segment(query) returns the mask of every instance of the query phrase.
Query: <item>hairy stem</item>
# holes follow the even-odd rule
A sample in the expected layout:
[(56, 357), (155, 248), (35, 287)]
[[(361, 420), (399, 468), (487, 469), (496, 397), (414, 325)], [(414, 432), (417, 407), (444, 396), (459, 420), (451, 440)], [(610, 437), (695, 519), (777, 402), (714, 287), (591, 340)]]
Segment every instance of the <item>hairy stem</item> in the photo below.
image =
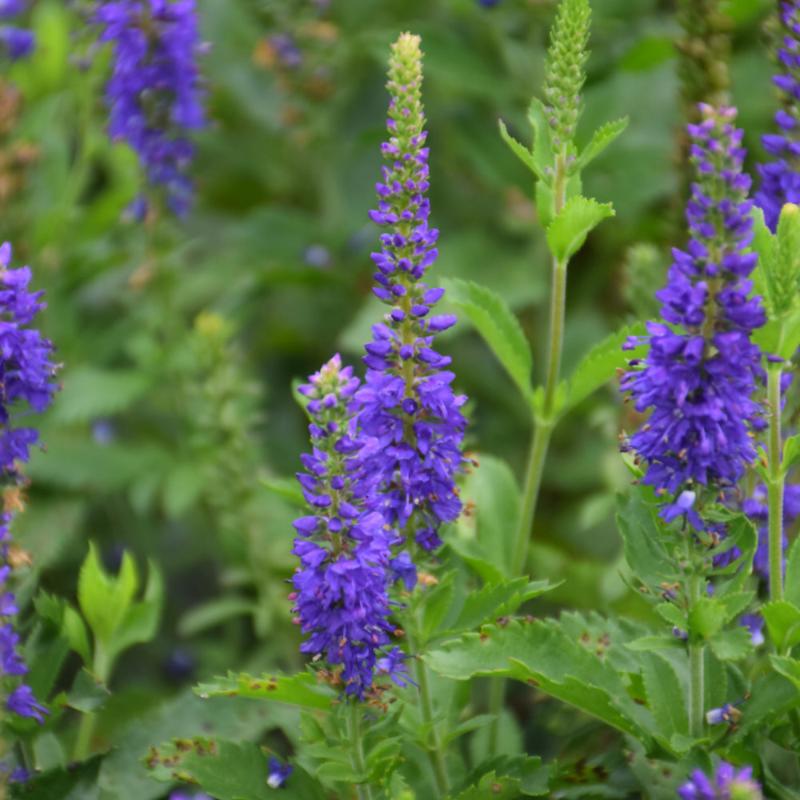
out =
[[(362, 775), (366, 773), (366, 764), (360, 727), (362, 710), (360, 704), (354, 701), (350, 705), (348, 720), (348, 734), (351, 746), (350, 750), (352, 766), (356, 772)], [(359, 800), (373, 800), (372, 788), (367, 784), (361, 784), (356, 787)]]
[(770, 599), (774, 601), (783, 599), (783, 567), (782, 560), (783, 532), (784, 478), (782, 463), (781, 379), (782, 373), (780, 366), (772, 365), (768, 371), (768, 398), (769, 420), (768, 443), (768, 513), (769, 581)]
[(449, 793), (449, 779), (440, 735), (438, 726), (435, 722), (434, 711), (430, 690), (428, 668), (418, 655), (415, 660), (416, 681), (418, 685), (423, 722), (430, 732), (431, 745), (428, 749), (428, 755), (433, 770), (438, 796), (443, 797)]
[[(704, 646), (696, 642), (690, 641), (689, 650), (690, 673), (689, 678), (689, 719), (690, 735), (696, 738), (702, 738), (704, 731)], [(689, 580), (690, 596), (690, 607), (694, 606), (701, 597), (703, 588), (703, 580), (701, 575), (692, 575)]]

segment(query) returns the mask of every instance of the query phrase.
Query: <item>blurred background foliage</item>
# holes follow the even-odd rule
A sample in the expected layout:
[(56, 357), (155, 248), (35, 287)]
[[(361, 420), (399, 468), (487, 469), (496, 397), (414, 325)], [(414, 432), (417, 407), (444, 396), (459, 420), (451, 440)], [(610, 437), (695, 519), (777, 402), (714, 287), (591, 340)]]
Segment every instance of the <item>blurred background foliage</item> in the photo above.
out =
[[(42, 427), (48, 451), (31, 462), (32, 501), (17, 530), (33, 557), (29, 583), (38, 578), (46, 590), (74, 597), (77, 570), (90, 540), (97, 542), (108, 568), (116, 568), (123, 548), (159, 562), (166, 581), (166, 616), (157, 640), (129, 652), (113, 678), (117, 694), (107, 714), (126, 715), (177, 687), (228, 668), (293, 668), (300, 664), (287, 599), (295, 493), (291, 479), (307, 446), (304, 415), (293, 399), (292, 381), (316, 369), (336, 349), (354, 363), (380, 308), (370, 300), (371, 261), (377, 230), (369, 223), (387, 100), (383, 85), (388, 45), (403, 29), (422, 34), (426, 60), (425, 100), (430, 121), (433, 221), (441, 230), (441, 256), (430, 280), (453, 276), (478, 280), (502, 294), (518, 313), (537, 351), (545, 335), (548, 267), (531, 197), (531, 177), (502, 144), (496, 125), (501, 116), (518, 139), (528, 141), (525, 107), (541, 86), (546, 33), (554, 5), (548, 0), (198, 0), (207, 52), (202, 62), (212, 123), (198, 138), (196, 209), (184, 223), (152, 217), (140, 224), (126, 218), (126, 209), (140, 187), (139, 167), (130, 150), (107, 139), (102, 91), (109, 55), (94, 46), (80, 3), (38, 0), (30, 17), (40, 45), (32, 60), (14, 65), (3, 80), (0, 140), (0, 227), (47, 293), (46, 330), (58, 347), (64, 390)], [(617, 219), (601, 228), (571, 267), (565, 371), (595, 342), (635, 314), (653, 314), (652, 294), (669, 262), (669, 246), (683, 241), (678, 197), (680, 109), (675, 4), (666, 0), (596, 0), (582, 131), (627, 114), (631, 127), (590, 169), (585, 193), (616, 205)], [(571, 606), (597, 608), (633, 603), (619, 575), (620, 546), (613, 522), (613, 494), (628, 481), (616, 448), (625, 410), (611, 387), (588, 401), (560, 428), (546, 472), (532, 558), (533, 578), (570, 579), (552, 597)], [(471, 448), (507, 460), (519, 475), (529, 434), (527, 414), (508, 379), (477, 336), (463, 323), (447, 339), (461, 388), (472, 398)], [(764, 22), (769, 0), (731, 0), (732, 87), (754, 160), (774, 107)], [(259, 728), (253, 710), (236, 718), (241, 731)]]

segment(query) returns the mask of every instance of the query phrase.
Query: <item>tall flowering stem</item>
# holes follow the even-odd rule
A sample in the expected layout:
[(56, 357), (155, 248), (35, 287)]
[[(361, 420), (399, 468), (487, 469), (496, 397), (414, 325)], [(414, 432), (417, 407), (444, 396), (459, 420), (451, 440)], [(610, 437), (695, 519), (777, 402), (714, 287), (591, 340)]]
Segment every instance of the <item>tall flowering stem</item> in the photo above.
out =
[(768, 547), (769, 569), (769, 591), (771, 600), (783, 600), (783, 557), (784, 535), (785, 474), (782, 461), (783, 447), (782, 428), (781, 365), (779, 361), (769, 365), (767, 381), (767, 402), (769, 418), (768, 439), (768, 477), (767, 481), (768, 499)]
[(461, 447), (466, 421), (460, 410), (466, 399), (452, 390), (453, 373), (445, 369), (451, 360), (434, 350), (434, 335), (452, 326), (456, 320), (453, 315), (430, 313), (445, 291), (427, 286), (422, 280), (437, 256), (438, 231), (429, 226), (430, 203), (426, 195), (429, 185), (427, 136), (421, 96), (422, 70), (419, 37), (404, 33), (393, 46), (387, 86), (391, 95), (387, 126), (391, 138), (381, 146), (386, 165), (377, 187), (379, 207), (370, 213), (372, 220), (385, 229), (380, 238), (381, 250), (372, 256), (376, 266), (374, 294), (391, 308), (383, 324), (376, 325), (364, 359), (367, 369), (364, 386), (358, 391), (360, 429), (372, 440), (359, 456), (363, 467), (363, 492), (369, 504), (425, 551), (435, 551), (441, 544), (440, 525), (457, 520), (462, 506), (455, 479), (462, 467)]
[[(659, 292), (662, 321), (648, 323), (649, 354), (642, 361), (632, 360), (621, 387), (632, 395), (638, 412), (650, 411), (649, 420), (623, 445), (645, 464), (643, 482), (653, 486), (663, 501), (661, 515), (665, 522), (682, 519), (686, 533), (687, 591), (685, 599), (689, 609), (705, 595), (704, 556), (693, 545), (696, 538), (716, 532), (700, 517), (704, 506), (715, 501), (720, 493), (735, 486), (756, 456), (751, 432), (760, 426), (760, 406), (752, 399), (761, 375), (761, 351), (751, 341), (751, 333), (766, 321), (759, 298), (748, 297), (753, 287), (749, 277), (756, 264), (756, 255), (746, 251), (752, 238), (751, 202), (746, 199), (751, 180), (743, 171), (742, 131), (734, 127), (735, 109), (700, 106), (702, 122), (687, 127), (692, 140), (691, 156), (696, 176), (686, 214), (691, 238), (685, 250), (675, 249), (666, 287)], [(689, 636), (691, 734), (701, 736), (703, 728), (703, 643)]]
[[(557, 216), (566, 205), (570, 163), (575, 155), (574, 135), (581, 108), (581, 92), (585, 79), (585, 64), (588, 57), (587, 45), (590, 31), (591, 10), (587, 0), (565, 0), (559, 6), (551, 34), (545, 73), (545, 109), (554, 151), (554, 162), (552, 166), (552, 215)], [(538, 416), (530, 446), (523, 488), (522, 505), (514, 546), (514, 562), (522, 572), (526, 571), (530, 539), (549, 445), (555, 423), (554, 414), (564, 340), (568, 262), (554, 257), (552, 261), (547, 362), (542, 409)]]
[[(421, 554), (435, 551), (441, 546), (440, 527), (457, 519), (462, 506), (455, 480), (464, 463), (461, 448), (466, 422), (461, 410), (466, 398), (453, 392), (453, 373), (446, 369), (451, 360), (434, 350), (434, 336), (455, 324), (453, 315), (431, 313), (445, 292), (422, 282), (437, 255), (438, 231), (429, 226), (430, 203), (426, 195), (429, 185), (427, 136), (422, 101), (422, 56), (419, 37), (405, 33), (392, 46), (387, 87), (391, 96), (387, 123), (389, 138), (381, 147), (386, 163), (376, 189), (380, 200), (370, 218), (385, 230), (380, 236), (381, 250), (371, 255), (376, 266), (374, 294), (390, 308), (382, 324), (376, 325), (364, 359), (367, 369), (364, 386), (357, 393), (360, 429), (370, 440), (360, 453), (362, 489), (368, 507), (384, 516), (388, 524), (396, 526)], [(432, 740), (429, 753), (440, 795), (447, 793), (449, 781), (430, 694), (427, 666), (417, 657), (417, 676), (423, 719), (430, 727)], [(418, 648), (425, 646), (410, 630), (410, 638)]]
[[(197, 59), (201, 48), (194, 0), (103, 0), (95, 13), (94, 21), (101, 29), (100, 40), (113, 43), (113, 71), (105, 92), (110, 114), (109, 132), (112, 137), (126, 142), (137, 152), (151, 185), (164, 190), (169, 207), (178, 215), (186, 215), (192, 203), (193, 185), (187, 173), (195, 151), (188, 134), (206, 125)], [(135, 212), (143, 216), (148, 204), (141, 196), (135, 203)]]
[(0, 514), (0, 584), (3, 588), (0, 597), (0, 673), (6, 693), (5, 706), (12, 713), (43, 722), (47, 709), (37, 700), (30, 686), (18, 680), (29, 671), (18, 650), (20, 638), (15, 629), (15, 618), (19, 610), (9, 586), (17, 560), (11, 537), (10, 526), (15, 512), (23, 507), (22, 489), (25, 481), (20, 466), (28, 461), (31, 448), (39, 442), (38, 431), (19, 422), (31, 412), (42, 412), (49, 406), (58, 387), (54, 380), (56, 368), (52, 360), (52, 344), (31, 324), (42, 307), (41, 292), (30, 292), (28, 288), (32, 273), (28, 267), (10, 269), (12, 247), (7, 243), (0, 247), (0, 368), (0, 479), (3, 489), (3, 508)]
[(759, 166), (760, 186), (755, 198), (756, 203), (764, 212), (766, 224), (772, 231), (776, 230), (782, 207), (787, 203), (800, 203), (800, 0), (782, 0), (779, 4), (780, 37), (776, 57), (781, 72), (772, 79), (780, 94), (781, 107), (774, 115), (778, 133), (764, 135), (761, 140), (765, 150), (773, 159)]
[(394, 627), (389, 620), (391, 610), (388, 591), (392, 576), (392, 548), (397, 538), (378, 512), (364, 509), (354, 495), (356, 457), (362, 445), (355, 430), (353, 397), (360, 383), (349, 367), (343, 367), (337, 354), (299, 389), (308, 399), (308, 411), (312, 418), (309, 430), (314, 449), (301, 458), (305, 471), (297, 475), (312, 513), (297, 520), (294, 552), (301, 561), (293, 580), (296, 619), (306, 639), (300, 649), (337, 670), (334, 681), (344, 687), (345, 694), (360, 701), (373, 691), (377, 672), (385, 673), (402, 685), (406, 684), (402, 653), (390, 644)]

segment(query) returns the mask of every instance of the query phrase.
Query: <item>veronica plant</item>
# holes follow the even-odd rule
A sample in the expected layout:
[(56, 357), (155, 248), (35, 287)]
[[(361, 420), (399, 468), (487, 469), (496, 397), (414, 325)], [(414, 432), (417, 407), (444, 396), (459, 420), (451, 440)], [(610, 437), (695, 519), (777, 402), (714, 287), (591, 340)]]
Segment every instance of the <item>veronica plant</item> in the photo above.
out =
[[(144, 0), (133, 2), (100, 0), (93, 20), (100, 30), (100, 40), (113, 44), (113, 71), (105, 92), (110, 113), (109, 132), (112, 138), (126, 141), (138, 154), (150, 185), (164, 191), (169, 208), (180, 216), (188, 213), (192, 198), (192, 183), (186, 172), (193, 158), (194, 147), (188, 135), (206, 124), (196, 58), (201, 49), (194, 0)], [(143, 217), (148, 206), (142, 195), (136, 202), (136, 215)]]

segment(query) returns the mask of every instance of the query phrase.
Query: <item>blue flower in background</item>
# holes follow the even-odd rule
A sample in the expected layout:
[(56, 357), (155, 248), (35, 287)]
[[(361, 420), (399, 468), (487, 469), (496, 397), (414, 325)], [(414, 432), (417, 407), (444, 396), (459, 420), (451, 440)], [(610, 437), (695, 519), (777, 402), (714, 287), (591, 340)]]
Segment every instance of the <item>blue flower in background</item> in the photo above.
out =
[(678, 795), (682, 800), (735, 800), (760, 800), (763, 796), (760, 785), (752, 778), (752, 767), (745, 767), (738, 770), (729, 763), (721, 762), (710, 779), (707, 775), (697, 768), (690, 774), (690, 779), (679, 788)]
[(782, 29), (781, 45), (776, 52), (777, 60), (783, 71), (772, 79), (780, 93), (783, 107), (773, 117), (780, 133), (763, 135), (762, 142), (764, 149), (774, 160), (758, 166), (761, 184), (754, 201), (764, 212), (766, 225), (774, 232), (777, 226), (783, 204), (800, 202), (800, 99), (800, 2), (796, 0), (780, 3), (780, 18)]
[[(194, 187), (187, 173), (195, 149), (188, 135), (206, 124), (197, 58), (201, 48), (194, 0), (153, 0), (129, 1), (108, 0), (99, 4), (93, 20), (101, 29), (100, 40), (113, 44), (113, 69), (105, 94), (110, 113), (109, 131), (112, 138), (127, 142), (138, 154), (151, 184), (164, 190), (169, 207), (178, 215), (186, 215), (191, 205)], [(140, 197), (132, 214), (137, 218), (144, 217), (145, 205)]]
[[(4, 53), (12, 60), (17, 60), (25, 57), (31, 53), (35, 46), (35, 37), (31, 30), (14, 25), (0, 24), (0, 45)], [(7, 20), (12, 19), (25, 11), (28, 5), (26, 0), (0, 0), (0, 20)]]

